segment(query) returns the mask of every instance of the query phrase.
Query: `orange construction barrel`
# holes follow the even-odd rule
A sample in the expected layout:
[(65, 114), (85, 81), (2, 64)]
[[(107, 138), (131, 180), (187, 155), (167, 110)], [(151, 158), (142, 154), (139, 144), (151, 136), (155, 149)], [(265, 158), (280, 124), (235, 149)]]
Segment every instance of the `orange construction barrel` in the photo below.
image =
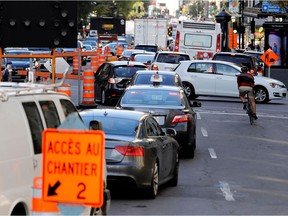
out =
[(62, 84), (61, 86), (57, 87), (57, 92), (65, 93), (67, 96), (71, 97), (71, 85), (69, 84)]
[(51, 215), (51, 216), (55, 215), (59, 215), (59, 210), (56, 202), (44, 201), (42, 197), (42, 177), (36, 177), (34, 178), (33, 187), (32, 208), (31, 211), (32, 211), (32, 215)]
[(86, 67), (83, 73), (83, 84), (82, 99), (82, 103), (78, 106), (81, 108), (96, 108), (97, 106), (97, 104), (95, 102), (94, 81), (94, 72), (92, 68), (90, 67)]

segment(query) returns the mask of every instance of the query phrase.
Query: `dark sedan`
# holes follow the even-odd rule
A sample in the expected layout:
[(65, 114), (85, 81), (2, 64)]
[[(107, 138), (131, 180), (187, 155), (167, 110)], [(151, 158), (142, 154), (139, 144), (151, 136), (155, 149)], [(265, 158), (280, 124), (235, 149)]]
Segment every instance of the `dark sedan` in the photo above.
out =
[(86, 126), (96, 125), (95, 121), (102, 123), (102, 127), (105, 134), (105, 155), (107, 167), (107, 176), (108, 186), (114, 183), (121, 183), (121, 187), (126, 186), (135, 186), (140, 189), (144, 189), (149, 198), (155, 198), (158, 193), (158, 186), (167, 182), (172, 186), (177, 186), (178, 182), (179, 156), (178, 158), (179, 147), (178, 143), (173, 137), (176, 133), (174, 129), (168, 129), (164, 132), (153, 116), (147, 113), (135, 111), (108, 109), (93, 109), (81, 111), (80, 114)]
[(106, 62), (101, 65), (95, 74), (95, 101), (100, 102), (105, 105), (109, 105), (114, 102), (118, 100), (121, 96), (131, 78), (135, 73), (135, 72), (139, 70), (144, 70), (148, 68), (144, 64), (139, 62), (121, 61), (109, 61), (111, 62)]
[(177, 134), (175, 138), (178, 142), (182, 149), (181, 151), (185, 157), (194, 158), (194, 153), (196, 146), (196, 114), (193, 109), (182, 87), (158, 85), (135, 85), (127, 87), (125, 91), (115, 107), (117, 109), (123, 109), (143, 111), (151, 114), (155, 117), (162, 128), (173, 128), (176, 130)]

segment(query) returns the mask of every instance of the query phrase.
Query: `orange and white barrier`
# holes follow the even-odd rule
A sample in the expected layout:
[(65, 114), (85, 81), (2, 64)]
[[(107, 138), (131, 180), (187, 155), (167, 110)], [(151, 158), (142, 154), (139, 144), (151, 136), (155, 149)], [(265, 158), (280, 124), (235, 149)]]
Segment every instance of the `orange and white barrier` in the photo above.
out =
[(99, 54), (93, 56), (91, 56), (90, 61), (90, 65), (93, 71), (96, 72), (99, 67)]
[(79, 63), (78, 59), (78, 56), (73, 56), (73, 74), (77, 74), (76, 75), (78, 74), (79, 65), (80, 63), (80, 68), (81, 66), (81, 58)]
[(60, 215), (59, 210), (57, 206), (57, 203), (55, 202), (44, 201), (42, 197), (42, 177), (36, 177), (34, 178), (33, 187), (32, 208), (31, 211), (32, 211), (32, 215), (43, 216), (48, 216)]
[(92, 108), (93, 107), (97, 107), (96, 102), (95, 104), (94, 86), (94, 72), (91, 67), (88, 67), (84, 70), (83, 75), (83, 87), (82, 98), (82, 102), (80, 105), (80, 107), (88, 107)]
[(124, 47), (123, 46), (119, 46), (117, 47), (116, 56), (118, 56), (122, 55), (123, 51), (124, 51)]
[(61, 86), (57, 87), (57, 92), (59, 92), (67, 94), (67, 96), (71, 97), (71, 88), (70, 84), (62, 84)]
[(104, 48), (104, 55), (107, 56), (111, 56), (111, 48), (108, 46)]

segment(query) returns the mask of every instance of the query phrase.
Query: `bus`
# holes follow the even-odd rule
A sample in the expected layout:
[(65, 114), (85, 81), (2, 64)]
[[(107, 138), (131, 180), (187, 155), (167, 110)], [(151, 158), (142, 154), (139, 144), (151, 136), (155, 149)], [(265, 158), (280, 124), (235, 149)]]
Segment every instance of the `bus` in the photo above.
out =
[(196, 59), (212, 59), (215, 52), (221, 51), (221, 45), (222, 33), (220, 23), (217, 23), (209, 21), (201, 21), (187, 20), (183, 20), (178, 23), (176, 31), (176, 35), (174, 49), (175, 52), (185, 52), (189, 54), (191, 60)]

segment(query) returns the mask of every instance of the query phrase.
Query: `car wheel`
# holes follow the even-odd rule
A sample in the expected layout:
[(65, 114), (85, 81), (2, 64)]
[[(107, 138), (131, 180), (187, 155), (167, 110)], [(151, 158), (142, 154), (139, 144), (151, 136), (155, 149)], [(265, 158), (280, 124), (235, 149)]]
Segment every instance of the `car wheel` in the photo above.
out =
[(269, 97), (268, 92), (264, 87), (256, 87), (255, 90), (255, 101), (258, 103), (267, 103), (269, 101)]
[(108, 105), (108, 99), (107, 101), (105, 90), (102, 90), (101, 97), (101, 103), (104, 105)]
[(155, 199), (158, 193), (159, 179), (159, 168), (157, 162), (155, 162), (154, 167), (152, 173), (151, 185), (149, 189), (148, 190), (148, 198)]
[(177, 152), (175, 164), (173, 175), (173, 177), (170, 182), (170, 184), (171, 186), (176, 187), (178, 185), (178, 181), (179, 167), (179, 156), (178, 152)]
[(192, 100), (196, 98), (195, 93), (195, 91), (193, 85), (189, 83), (185, 82), (182, 83), (182, 84), (186, 94), (188, 98)]

